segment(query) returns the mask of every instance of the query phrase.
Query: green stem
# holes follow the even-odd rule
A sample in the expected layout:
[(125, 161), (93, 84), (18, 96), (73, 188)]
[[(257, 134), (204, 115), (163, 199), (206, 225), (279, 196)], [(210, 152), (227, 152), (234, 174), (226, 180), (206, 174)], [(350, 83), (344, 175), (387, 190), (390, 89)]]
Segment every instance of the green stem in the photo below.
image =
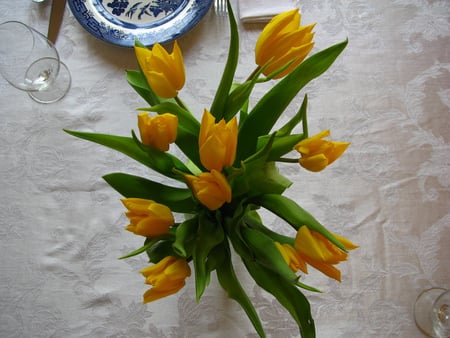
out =
[(185, 105), (177, 95), (175, 98), (174, 98), (177, 104), (183, 109), (187, 111), (189, 111)]
[(249, 81), (250, 81), (257, 75), (261, 68), (260, 66), (257, 66), (247, 79), (246, 82)]
[(298, 159), (288, 158), (278, 158), (278, 159), (274, 161), (278, 162), (291, 163), (298, 163), (299, 160)]

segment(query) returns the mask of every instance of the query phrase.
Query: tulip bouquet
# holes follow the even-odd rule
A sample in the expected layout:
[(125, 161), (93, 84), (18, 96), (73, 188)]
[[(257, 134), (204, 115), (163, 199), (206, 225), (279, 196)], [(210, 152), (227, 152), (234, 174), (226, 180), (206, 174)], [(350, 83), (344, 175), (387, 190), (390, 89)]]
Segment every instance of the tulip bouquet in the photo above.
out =
[[(307, 266), (311, 266), (340, 282), (340, 272), (334, 265), (347, 259), (348, 251), (357, 247), (347, 239), (329, 231), (307, 211), (283, 193), (292, 183), (278, 171), (277, 162), (293, 163), (313, 172), (322, 171), (344, 152), (349, 143), (327, 140), (330, 132), (326, 130), (310, 137), (306, 118), (307, 100), (306, 95), (297, 113), (281, 128), (273, 130), (276, 122), (304, 86), (327, 70), (347, 45), (344, 41), (306, 58), (313, 47), (313, 25), (300, 26), (300, 11), (294, 10), (278, 15), (265, 27), (255, 45), (255, 70), (244, 83), (234, 83), (239, 53), (238, 29), (230, 3), (228, 5), (231, 34), (229, 52), (224, 72), (210, 108), (205, 110), (199, 122), (178, 95), (185, 82), (184, 61), (176, 40), (171, 54), (157, 43), (150, 50), (137, 41), (134, 48), (140, 70), (127, 71), (127, 81), (150, 106), (140, 109), (137, 119), (139, 135), (133, 132), (130, 137), (71, 131), (66, 131), (75, 136), (98, 143), (130, 156), (155, 172), (173, 181), (174, 185), (168, 185), (142, 177), (121, 173), (108, 174), (103, 178), (122, 195), (129, 223), (126, 229), (144, 239), (143, 246), (122, 258), (147, 253), (151, 265), (140, 271), (151, 288), (143, 294), (145, 303), (176, 293), (185, 285), (185, 280), (194, 269), (196, 300), (200, 299), (210, 281), (210, 274), (215, 272), (221, 286), (229, 296), (240, 304), (260, 336), (264, 336), (263, 326), (234, 269), (232, 250), (237, 254), (256, 283), (276, 298), (288, 311), (296, 322), (303, 337), (315, 337), (315, 330), (309, 303), (302, 291), (317, 292), (316, 288), (301, 282), (301, 272), (308, 273)], [(260, 214), (261, 208), (272, 212), (292, 229), (293, 236), (283, 235), (266, 226)], [(248, 99), (256, 85), (270, 81), (274, 84), (253, 107)], [(168, 150), (176, 144), (187, 159), (181, 160)], [(176, 215), (184, 216), (181, 221), (176, 221)], [(293, 158), (287, 157), (291, 152), (298, 155)]]

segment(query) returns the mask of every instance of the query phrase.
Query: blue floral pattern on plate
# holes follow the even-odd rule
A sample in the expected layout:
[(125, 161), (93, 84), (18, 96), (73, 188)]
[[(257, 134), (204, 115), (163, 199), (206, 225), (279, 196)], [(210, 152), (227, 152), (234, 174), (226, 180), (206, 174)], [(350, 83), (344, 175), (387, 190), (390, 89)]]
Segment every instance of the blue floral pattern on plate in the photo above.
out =
[(213, 0), (86, 0), (68, 0), (69, 6), (76, 19), (89, 33), (106, 42), (121, 46), (132, 47), (136, 38), (148, 46), (158, 43), (165, 43), (176, 39), (194, 27), (207, 12)]

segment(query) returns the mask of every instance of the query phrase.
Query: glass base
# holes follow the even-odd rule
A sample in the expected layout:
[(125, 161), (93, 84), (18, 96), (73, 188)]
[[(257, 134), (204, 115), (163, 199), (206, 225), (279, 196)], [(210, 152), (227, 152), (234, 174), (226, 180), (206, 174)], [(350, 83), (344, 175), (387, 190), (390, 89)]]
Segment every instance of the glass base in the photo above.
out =
[(43, 90), (30, 92), (28, 93), (31, 98), (36, 101), (40, 103), (52, 103), (57, 101), (61, 99), (65, 96), (69, 89), (71, 84), (71, 76), (67, 66), (64, 63), (60, 62), (60, 67), (59, 72), (57, 77), (51, 85)]
[(432, 288), (423, 291), (418, 297), (414, 305), (414, 317), (416, 325), (422, 332), (429, 337), (435, 337), (433, 328), (432, 315), (432, 309), (434, 301), (442, 294), (446, 291), (446, 289), (440, 288)]

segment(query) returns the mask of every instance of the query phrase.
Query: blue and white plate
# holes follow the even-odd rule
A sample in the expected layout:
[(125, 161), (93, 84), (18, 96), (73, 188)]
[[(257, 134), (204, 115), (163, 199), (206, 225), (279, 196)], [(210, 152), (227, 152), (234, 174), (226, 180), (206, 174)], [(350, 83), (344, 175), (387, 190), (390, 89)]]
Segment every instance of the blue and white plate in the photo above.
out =
[(207, 12), (213, 0), (68, 0), (69, 6), (72, 12), (81, 25), (90, 33), (96, 37), (106, 42), (121, 46), (133, 47), (136, 38), (145, 45), (150, 46), (156, 43), (165, 43), (176, 39), (194, 27)]

